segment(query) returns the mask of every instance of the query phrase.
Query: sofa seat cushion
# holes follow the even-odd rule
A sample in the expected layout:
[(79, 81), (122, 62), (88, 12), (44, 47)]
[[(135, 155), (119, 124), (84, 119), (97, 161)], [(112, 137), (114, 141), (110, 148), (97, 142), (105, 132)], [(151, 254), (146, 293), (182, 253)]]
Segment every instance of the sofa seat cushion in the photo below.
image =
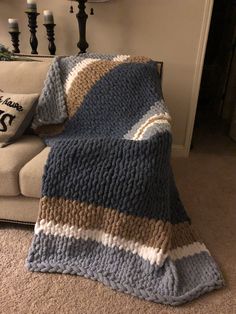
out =
[(0, 196), (0, 221), (4, 221), (21, 222), (34, 224), (36, 221), (38, 215), (39, 207), (39, 199), (26, 197), (20, 195), (18, 196)]
[(0, 148), (0, 196), (16, 196), (20, 194), (19, 179), (19, 173), (21, 169), (24, 165), (41, 151), (45, 146), (44, 142), (39, 137), (31, 135), (23, 136), (16, 142), (3, 148)]
[(41, 197), (42, 179), (45, 163), (46, 165), (47, 158), (50, 151), (50, 147), (45, 147), (41, 152), (32, 159), (26, 164), (24, 166), (21, 170), (19, 176), (20, 188), (21, 194), (28, 197), (39, 198)]

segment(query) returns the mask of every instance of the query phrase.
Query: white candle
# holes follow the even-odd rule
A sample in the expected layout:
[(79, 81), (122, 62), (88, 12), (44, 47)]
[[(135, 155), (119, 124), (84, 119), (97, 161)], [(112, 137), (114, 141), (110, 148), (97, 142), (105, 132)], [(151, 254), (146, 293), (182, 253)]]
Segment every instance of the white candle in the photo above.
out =
[(19, 32), (19, 28), (18, 21), (17, 19), (9, 18), (8, 21), (9, 28), (9, 32)]
[(43, 12), (44, 16), (44, 24), (54, 24), (54, 19), (52, 11), (48, 10), (44, 10)]
[(37, 12), (37, 4), (36, 0), (27, 0), (27, 11), (32, 12)]

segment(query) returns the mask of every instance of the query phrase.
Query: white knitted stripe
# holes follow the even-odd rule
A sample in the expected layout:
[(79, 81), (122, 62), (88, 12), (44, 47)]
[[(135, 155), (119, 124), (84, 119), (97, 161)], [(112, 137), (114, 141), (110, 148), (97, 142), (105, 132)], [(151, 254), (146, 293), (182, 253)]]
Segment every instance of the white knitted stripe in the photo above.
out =
[(198, 254), (202, 252), (207, 252), (210, 256), (210, 253), (206, 247), (203, 243), (195, 242), (194, 243), (181, 247), (177, 247), (176, 249), (172, 250), (170, 250), (168, 255), (169, 255), (171, 259), (175, 261), (176, 260), (183, 258), (183, 257), (192, 256), (196, 254)]
[(168, 124), (169, 126), (169, 122), (166, 120), (160, 119), (158, 120), (158, 119), (153, 122), (147, 125), (140, 135), (136, 138), (134, 139), (137, 140), (142, 140), (144, 135), (145, 135), (146, 131), (154, 126), (160, 124), (158, 125), (163, 124)]
[(133, 241), (122, 238), (106, 233), (102, 230), (93, 229), (95, 230), (88, 229), (78, 228), (74, 226), (55, 224), (51, 221), (47, 222), (44, 218), (41, 221), (36, 223), (35, 228), (35, 234), (38, 234), (42, 231), (46, 235), (50, 234), (56, 236), (75, 237), (73, 238), (86, 240), (90, 239), (109, 247), (116, 247), (123, 250), (132, 252), (133, 254), (137, 254), (144, 259), (149, 261), (151, 264), (155, 264), (161, 267), (168, 256), (174, 261), (181, 258), (198, 254), (202, 252), (207, 252), (210, 256), (210, 254), (205, 245), (198, 242), (195, 242), (191, 244), (171, 250), (168, 253), (164, 254), (162, 249), (158, 248), (149, 247)]
[[(83, 71), (87, 66), (93, 63), (102, 60), (97, 58), (96, 59), (92, 58), (88, 58), (80, 62), (73, 68), (72, 69), (66, 80), (65, 87), (65, 93), (68, 94), (72, 83), (79, 73)], [(125, 61), (131, 56), (127, 55), (119, 55), (115, 57), (114, 57), (112, 61), (124, 62)]]
[(166, 114), (162, 114), (158, 115), (156, 114), (150, 117), (140, 126), (136, 132), (133, 137), (133, 140), (141, 140), (148, 129), (158, 124), (169, 124), (169, 122), (171, 119), (169, 115), (170, 114), (164, 113)]
[(65, 87), (65, 93), (68, 94), (70, 88), (75, 78), (77, 77), (78, 73), (82, 72), (87, 66), (91, 64), (100, 60), (101, 59), (97, 59), (89, 58), (80, 62), (74, 67), (72, 69), (66, 80)]
[(130, 55), (119, 55), (115, 57), (114, 57), (112, 61), (116, 61), (123, 62), (127, 60), (129, 57), (130, 59)]
[(43, 219), (35, 224), (35, 234), (39, 234), (42, 230), (45, 235), (51, 234), (55, 236), (60, 236), (73, 237), (77, 239), (82, 239), (86, 240), (90, 239), (109, 247), (116, 247), (122, 249), (126, 251), (130, 251), (134, 254), (137, 254), (144, 259), (149, 261), (152, 264), (162, 265), (167, 257), (167, 254), (164, 254), (162, 249), (158, 248), (148, 247), (139, 243), (116, 236), (106, 233), (102, 230), (93, 229), (95, 230), (79, 228), (65, 224), (66, 225), (55, 224), (51, 221), (47, 222), (47, 221)]

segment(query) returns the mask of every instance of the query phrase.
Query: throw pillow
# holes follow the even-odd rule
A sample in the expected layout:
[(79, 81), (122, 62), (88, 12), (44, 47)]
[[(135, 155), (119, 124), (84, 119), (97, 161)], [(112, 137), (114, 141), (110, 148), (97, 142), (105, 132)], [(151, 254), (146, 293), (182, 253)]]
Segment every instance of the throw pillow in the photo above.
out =
[(14, 141), (22, 135), (31, 122), (39, 95), (37, 94), (18, 94), (6, 93), (0, 92), (0, 147), (3, 147)]

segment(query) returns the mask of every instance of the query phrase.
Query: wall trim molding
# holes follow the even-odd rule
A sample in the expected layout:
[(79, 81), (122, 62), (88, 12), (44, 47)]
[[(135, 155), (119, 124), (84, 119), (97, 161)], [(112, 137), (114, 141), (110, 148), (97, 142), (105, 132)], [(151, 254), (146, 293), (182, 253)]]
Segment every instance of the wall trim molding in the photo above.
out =
[[(213, 8), (214, 0), (206, 0), (204, 9), (203, 18), (198, 49), (197, 56), (195, 64), (195, 70), (192, 88), (191, 100), (189, 110), (186, 131), (185, 139), (184, 148), (183, 152), (185, 156), (188, 156), (189, 154), (192, 138), (195, 119), (199, 94), (203, 68), (204, 62), (207, 43), (210, 25), (212, 13)], [(183, 151), (178, 147), (182, 145), (176, 145), (177, 150)]]

